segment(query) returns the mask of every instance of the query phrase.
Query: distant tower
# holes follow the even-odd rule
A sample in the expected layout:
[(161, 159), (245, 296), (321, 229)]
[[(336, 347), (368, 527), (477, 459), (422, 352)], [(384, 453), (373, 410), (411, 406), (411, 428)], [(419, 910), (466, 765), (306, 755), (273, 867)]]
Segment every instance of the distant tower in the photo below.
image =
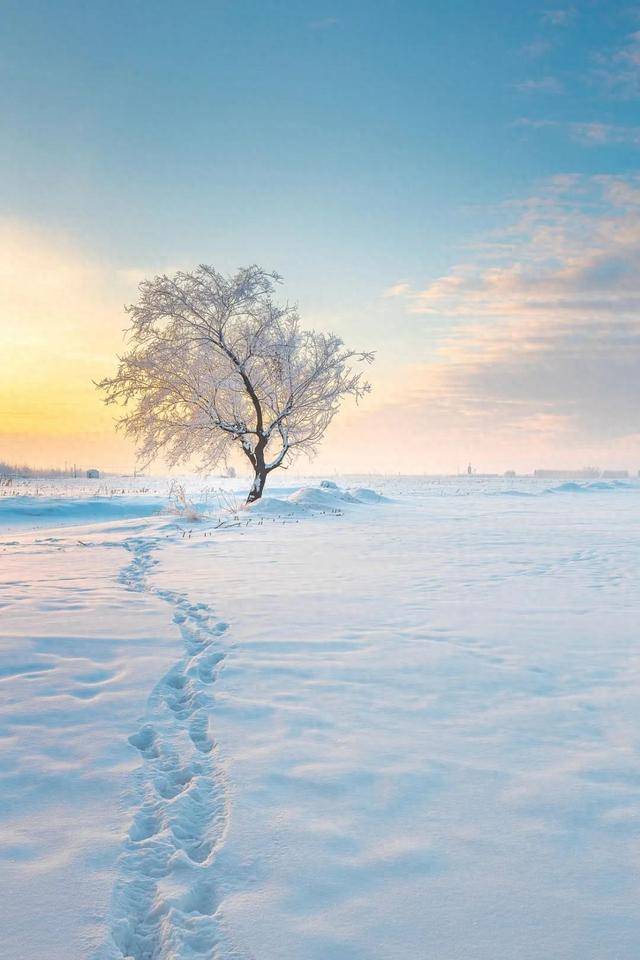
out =
[(470, 477), (472, 474), (472, 466), (470, 462), (469, 463), (467, 469), (467, 473)]

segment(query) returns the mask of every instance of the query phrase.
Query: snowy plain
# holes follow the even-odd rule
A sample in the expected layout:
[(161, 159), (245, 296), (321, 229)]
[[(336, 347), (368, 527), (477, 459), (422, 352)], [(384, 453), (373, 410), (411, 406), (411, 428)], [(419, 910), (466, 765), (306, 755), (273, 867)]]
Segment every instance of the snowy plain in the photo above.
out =
[(640, 935), (640, 661), (636, 641), (639, 612), (640, 485), (632, 481), (568, 483), (516, 479), (336, 478), (339, 490), (274, 479), (267, 499), (249, 512), (224, 513), (243, 484), (225, 480), (222, 501), (199, 481), (187, 481), (190, 496), (210, 518), (198, 521), (166, 514), (167, 480), (106, 482), (98, 488), (85, 481), (23, 487), (0, 501), (0, 922), (6, 960), (179, 960), (206, 957), (264, 960), (636, 960)]

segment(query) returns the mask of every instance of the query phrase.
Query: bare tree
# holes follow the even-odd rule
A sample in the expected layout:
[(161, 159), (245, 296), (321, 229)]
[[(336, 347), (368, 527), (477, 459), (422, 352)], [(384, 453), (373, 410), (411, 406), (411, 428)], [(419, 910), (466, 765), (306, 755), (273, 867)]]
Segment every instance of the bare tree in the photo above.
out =
[(160, 455), (171, 465), (196, 459), (203, 470), (226, 462), (233, 449), (240, 449), (250, 462), (254, 476), (247, 503), (261, 498), (268, 473), (287, 464), (300, 450), (312, 455), (345, 395), (361, 398), (371, 387), (351, 365), (358, 361), (371, 362), (372, 354), (347, 350), (337, 336), (301, 329), (297, 308), (275, 304), (272, 293), (279, 276), (253, 265), (228, 278), (203, 264), (192, 272), (158, 277), (140, 284), (139, 302), (126, 308), (132, 323), (127, 332), (128, 351), (121, 357), (116, 375), (99, 383), (108, 404), (122, 404), (125, 411), (117, 423), (137, 441), (139, 458), (147, 465)]

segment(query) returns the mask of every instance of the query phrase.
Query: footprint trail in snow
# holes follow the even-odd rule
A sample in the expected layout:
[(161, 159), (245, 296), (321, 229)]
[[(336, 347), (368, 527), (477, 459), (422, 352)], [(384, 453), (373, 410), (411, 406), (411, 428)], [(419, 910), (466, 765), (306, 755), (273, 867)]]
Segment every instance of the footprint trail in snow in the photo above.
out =
[(226, 939), (218, 912), (219, 901), (215, 870), (216, 852), (224, 837), (227, 821), (225, 786), (210, 725), (215, 684), (225, 656), (219, 643), (228, 625), (215, 621), (206, 604), (191, 604), (183, 594), (149, 587), (146, 574), (159, 562), (151, 556), (157, 542), (142, 538), (129, 540), (125, 546), (134, 555), (118, 578), (127, 589), (154, 594), (171, 605), (184, 641), (185, 655), (163, 676), (150, 695), (143, 726), (128, 739), (140, 752), (143, 763), (136, 776), (134, 816), (121, 854), (112, 905), (111, 941), (98, 955), (99, 960), (175, 960), (239, 956)]

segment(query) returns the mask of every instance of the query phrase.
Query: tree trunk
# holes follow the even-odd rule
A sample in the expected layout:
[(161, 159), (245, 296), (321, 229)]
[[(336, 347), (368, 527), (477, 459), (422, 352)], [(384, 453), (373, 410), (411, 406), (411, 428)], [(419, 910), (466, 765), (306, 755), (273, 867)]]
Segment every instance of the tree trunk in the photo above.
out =
[(264, 467), (256, 467), (254, 478), (251, 488), (247, 497), (247, 503), (255, 502), (261, 498), (266, 480), (267, 472)]

